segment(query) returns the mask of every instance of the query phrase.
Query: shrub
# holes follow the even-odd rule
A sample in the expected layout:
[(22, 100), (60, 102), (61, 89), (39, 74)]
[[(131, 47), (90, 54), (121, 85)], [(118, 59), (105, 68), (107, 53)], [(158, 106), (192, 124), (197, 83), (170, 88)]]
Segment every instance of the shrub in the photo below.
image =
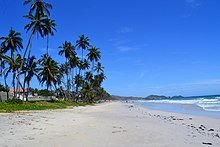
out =
[(6, 103), (11, 104), (22, 104), (24, 102), (20, 99), (12, 98), (14, 99), (9, 99), (5, 101)]

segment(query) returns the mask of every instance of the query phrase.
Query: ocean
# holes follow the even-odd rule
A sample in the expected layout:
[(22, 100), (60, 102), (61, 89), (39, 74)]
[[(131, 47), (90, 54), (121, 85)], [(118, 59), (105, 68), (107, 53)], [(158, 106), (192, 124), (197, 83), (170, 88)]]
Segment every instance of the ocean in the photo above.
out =
[(131, 101), (131, 103), (134, 103), (142, 106), (143, 107), (149, 108), (152, 109), (165, 111), (172, 112), (187, 114), (191, 115), (206, 116), (220, 119), (220, 95), (215, 95), (213, 96), (198, 96), (194, 97), (176, 98), (172, 98), (153, 100), (145, 100)]

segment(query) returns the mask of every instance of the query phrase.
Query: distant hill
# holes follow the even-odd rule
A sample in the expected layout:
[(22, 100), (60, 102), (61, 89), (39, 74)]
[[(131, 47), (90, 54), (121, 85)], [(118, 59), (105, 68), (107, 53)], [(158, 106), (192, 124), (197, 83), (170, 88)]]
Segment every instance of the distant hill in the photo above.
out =
[(135, 97), (131, 96), (129, 97), (121, 96), (111, 95), (111, 99), (116, 100), (143, 100), (143, 98), (141, 97)]
[(145, 97), (147, 98), (143, 98), (149, 100), (160, 99), (164, 99), (168, 98), (168, 97), (161, 95), (163, 96), (155, 95), (151, 95), (149, 96)]
[(149, 100), (162, 99), (171, 99), (184, 98), (183, 96), (179, 95), (180, 96), (175, 96), (169, 97), (161, 95), (162, 96), (158, 95), (151, 95), (143, 99)]
[(123, 100), (121, 101), (130, 100), (150, 100), (165, 99), (172, 99), (176, 98), (174, 99), (179, 98), (183, 98), (183, 96), (179, 95), (180, 96), (175, 96), (169, 97), (161, 95), (150, 95), (144, 98), (142, 97), (138, 97), (128, 96), (130, 97), (123, 96), (111, 95), (111, 99), (114, 100)]

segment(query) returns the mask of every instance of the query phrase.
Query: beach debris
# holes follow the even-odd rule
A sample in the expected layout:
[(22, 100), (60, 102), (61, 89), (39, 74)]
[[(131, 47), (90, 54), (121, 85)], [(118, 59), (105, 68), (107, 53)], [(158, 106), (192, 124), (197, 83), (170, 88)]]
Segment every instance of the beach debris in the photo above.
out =
[(220, 135), (218, 134), (214, 135), (219, 138), (220, 138)]
[(214, 129), (210, 129), (207, 131), (214, 131)]
[(129, 106), (127, 107), (129, 108), (133, 108), (135, 106), (131, 105)]
[(202, 144), (207, 145), (212, 145), (212, 143), (208, 142), (202, 142)]
[(192, 120), (192, 118), (189, 118), (189, 120)]

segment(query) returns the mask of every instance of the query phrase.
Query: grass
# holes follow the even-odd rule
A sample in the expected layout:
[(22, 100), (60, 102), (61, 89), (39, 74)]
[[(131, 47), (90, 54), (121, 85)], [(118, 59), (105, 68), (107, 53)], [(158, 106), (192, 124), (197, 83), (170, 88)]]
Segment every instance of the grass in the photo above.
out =
[(54, 101), (39, 101), (21, 102), (0, 102), (0, 112), (2, 113), (6, 113), (18, 111), (27, 110), (41, 110), (58, 109), (64, 109), (71, 106), (85, 106), (89, 104), (82, 103), (78, 103), (66, 101), (56, 101), (52, 100)]

